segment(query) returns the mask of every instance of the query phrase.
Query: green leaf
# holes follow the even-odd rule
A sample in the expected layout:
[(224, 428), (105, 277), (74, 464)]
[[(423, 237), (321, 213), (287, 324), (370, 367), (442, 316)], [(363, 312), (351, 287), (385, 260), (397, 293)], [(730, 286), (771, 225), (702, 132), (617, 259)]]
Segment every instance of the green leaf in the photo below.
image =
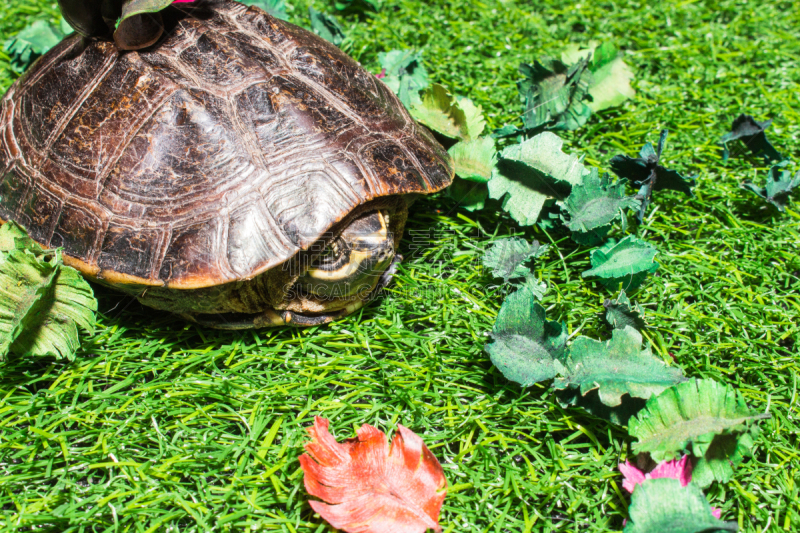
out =
[(35, 255), (39, 255), (44, 252), (40, 245), (31, 239), (23, 228), (13, 221), (9, 220), (0, 227), (0, 252), (9, 252), (13, 250), (19, 250), (28, 249)]
[(291, 7), (283, 0), (240, 0), (242, 4), (255, 6), (260, 8), (272, 16), (281, 20), (288, 20), (287, 7)]
[(419, 101), (419, 92), (425, 89), (429, 86), (428, 74), (422, 62), (422, 56), (411, 50), (393, 50), (388, 52), (382, 52), (378, 54), (379, 62), (383, 70), (383, 76), (382, 81), (396, 94), (406, 108), (410, 109), (413, 103)]
[(485, 346), (493, 364), (501, 371), (506, 378), (525, 386), (529, 386), (540, 381), (553, 378), (563, 369), (560, 361), (564, 354), (567, 335), (562, 325), (556, 322), (546, 320), (544, 308), (537, 302), (535, 294), (525, 286), (506, 297), (499, 312), (492, 334), (494, 341)]
[(783, 159), (781, 155), (771, 144), (766, 137), (765, 130), (771, 125), (772, 120), (760, 122), (755, 120), (752, 116), (741, 114), (732, 122), (731, 132), (723, 136), (721, 140), (723, 147), (723, 160), (727, 160), (730, 154), (728, 144), (735, 140), (741, 140), (745, 147), (749, 149), (752, 154), (763, 157), (766, 163), (774, 161), (779, 161)]
[(800, 170), (792, 178), (791, 173), (784, 168), (790, 163), (786, 160), (771, 167), (767, 179), (765, 188), (758, 187), (749, 180), (744, 181), (741, 185), (744, 189), (749, 191), (764, 199), (776, 207), (780, 212), (784, 212), (789, 202), (791, 192), (800, 185)]
[(739, 435), (746, 432), (753, 421), (770, 416), (751, 411), (746, 405), (743, 398), (732, 386), (707, 379), (686, 382), (674, 386), (647, 401), (645, 408), (629, 424), (629, 434), (639, 440), (633, 446), (634, 452), (649, 452), (654, 460), (658, 462), (675, 458), (692, 444), (695, 456), (702, 457), (708, 450), (716, 435)]
[(482, 183), (486, 183), (490, 180), (496, 161), (495, 143), (493, 139), (488, 137), (479, 137), (479, 138), (466, 141), (461, 141), (452, 146), (448, 151), (453, 160), (456, 175), (466, 180)]
[(633, 327), (634, 329), (641, 330), (646, 326), (644, 318), (644, 311), (638, 303), (632, 305), (624, 290), (619, 293), (617, 299), (612, 300), (606, 299), (603, 304), (606, 310), (605, 315), (606, 322), (613, 328)]
[(546, 200), (552, 197), (562, 200), (568, 196), (572, 186), (581, 182), (581, 178), (587, 171), (578, 157), (565, 154), (561, 151), (563, 140), (553, 133), (544, 132), (519, 144), (509, 146), (500, 152), (497, 164), (488, 185), (490, 198), (503, 199), (503, 208), (518, 222), (523, 225), (531, 225), (536, 222)]
[(60, 29), (43, 20), (37, 20), (27, 26), (13, 37), (7, 40), (4, 45), (4, 49), (9, 56), (11, 68), (17, 74), (23, 73), (33, 62), (60, 42), (65, 35)]
[(344, 29), (333, 16), (317, 11), (313, 7), (309, 7), (309, 16), (312, 31), (321, 37), (337, 46), (341, 44), (345, 37)]
[(547, 253), (549, 246), (542, 246), (535, 239), (531, 245), (523, 238), (512, 237), (494, 241), (483, 257), (483, 265), (492, 271), (493, 277), (502, 277), (507, 284), (511, 279), (527, 277), (533, 272), (525, 265), (534, 259)]
[(63, 264), (59, 269), (51, 295), (41, 301), (41, 305), (35, 307), (29, 315), (27, 326), (12, 345), (11, 350), (19, 355), (50, 356), (72, 360), (76, 351), (80, 346), (78, 335), (80, 330), (91, 332), (94, 326), (97, 303), (91, 288), (78, 271)]
[(626, 180), (621, 180), (611, 183), (608, 175), (598, 176), (597, 169), (592, 168), (590, 173), (582, 175), (582, 182), (572, 187), (572, 192), (564, 203), (564, 208), (569, 216), (564, 222), (570, 230), (577, 233), (585, 233), (610, 225), (616, 218), (625, 218), (624, 209), (636, 209), (641, 204), (636, 198), (625, 196), (625, 186)]
[(411, 115), (418, 121), (445, 137), (464, 140), (477, 139), (485, 127), (485, 122), (482, 115), (482, 109), (476, 106), (467, 98), (458, 99), (453, 96), (442, 86), (438, 84), (432, 84), (422, 95), (419, 101), (411, 103)]
[(644, 214), (651, 200), (652, 192), (661, 190), (670, 189), (682, 192), (688, 196), (693, 196), (692, 189), (696, 183), (696, 177), (685, 178), (675, 171), (667, 169), (659, 164), (668, 132), (662, 129), (656, 150), (651, 143), (647, 142), (641, 150), (638, 159), (623, 155), (616, 155), (611, 159), (610, 164), (612, 171), (620, 177), (629, 180), (640, 188), (638, 197), (642, 200), (638, 216), (640, 223), (643, 219)]
[(547, 59), (540, 62), (535, 60), (533, 65), (522, 63), (519, 71), (526, 78), (518, 83), (518, 88), (525, 105), (523, 120), (526, 129), (543, 127), (552, 130), (574, 130), (586, 123), (591, 115), (591, 109), (582, 101), (586, 95), (592, 79), (587, 60), (583, 59), (569, 67), (559, 60)]
[(642, 349), (642, 335), (632, 327), (613, 330), (611, 341), (601, 342), (581, 335), (569, 347), (564, 365), (566, 371), (553, 383), (554, 389), (578, 388), (583, 396), (592, 390), (598, 389), (600, 401), (611, 407), (619, 406), (622, 402), (622, 396), (626, 394), (632, 397), (647, 399), (673, 385), (687, 380), (679, 368), (669, 367), (653, 355), (648, 348)]
[(594, 416), (608, 421), (614, 424), (622, 426), (626, 425), (632, 416), (634, 416), (645, 406), (646, 400), (639, 398), (633, 398), (629, 396), (623, 396), (621, 404), (617, 406), (611, 407), (606, 405), (600, 400), (599, 393), (597, 389), (590, 391), (586, 395), (582, 395), (578, 389), (568, 388), (567, 389), (556, 391), (556, 399), (562, 407), (578, 407), (583, 409)]
[(635, 77), (629, 66), (619, 57), (619, 52), (612, 42), (606, 42), (598, 46), (598, 42), (592, 41), (587, 49), (580, 49), (578, 45), (570, 45), (562, 53), (561, 60), (567, 64), (573, 64), (587, 58), (591, 59), (588, 67), (592, 74), (592, 79), (588, 92), (591, 100), (587, 105), (594, 112), (617, 106), (636, 95), (629, 82)]
[(485, 202), (488, 195), (488, 190), (486, 184), (465, 180), (455, 175), (452, 183), (447, 189), (447, 196), (458, 202), (458, 206), (470, 211), (476, 211), (484, 208)]
[(56, 277), (59, 273), (60, 263), (40, 261), (34, 254), (26, 250), (13, 250), (3, 255), (3, 261), (0, 265), (0, 361), (5, 359), (11, 347), (18, 339), (25, 329), (33, 327), (38, 310), (44, 305), (43, 299), (51, 298)]
[(655, 247), (631, 235), (626, 237), (618, 242), (612, 239), (601, 247), (592, 251), (590, 258), (592, 268), (582, 273), (582, 277), (600, 277), (599, 282), (611, 289), (617, 289), (621, 283), (624, 290), (632, 291), (642, 284), (648, 273), (655, 273), (660, 265), (653, 260), (657, 252)]
[(751, 425), (748, 430), (738, 435), (734, 434), (724, 434), (714, 436), (710, 443), (706, 445), (699, 443), (693, 446), (693, 453), (700, 456), (693, 469), (692, 480), (700, 486), (704, 488), (709, 486), (715, 481), (722, 483), (728, 482), (734, 475), (734, 467), (741, 463), (744, 457), (750, 455), (758, 430), (757, 425)]
[(624, 528), (624, 533), (711, 533), (717, 531), (737, 531), (736, 522), (723, 522), (713, 516), (711, 507), (699, 487), (692, 483), (682, 487), (680, 480), (668, 478), (646, 479), (633, 491), (629, 511), (629, 519)]

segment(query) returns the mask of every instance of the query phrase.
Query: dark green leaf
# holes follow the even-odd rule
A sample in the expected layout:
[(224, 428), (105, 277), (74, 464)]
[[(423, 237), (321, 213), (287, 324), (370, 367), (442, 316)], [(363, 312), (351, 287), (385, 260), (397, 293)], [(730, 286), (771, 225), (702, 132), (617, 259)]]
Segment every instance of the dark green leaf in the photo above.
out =
[(376, 12), (380, 11), (382, 4), (382, 0), (336, 0), (334, 4), (337, 10), (348, 12), (363, 12), (369, 10)]
[(619, 293), (617, 298), (613, 300), (608, 299), (604, 301), (605, 313), (605, 321), (613, 328), (622, 328), (629, 326), (641, 331), (645, 326), (644, 313), (642, 308), (637, 304), (632, 305), (624, 290)]
[(428, 74), (423, 64), (421, 55), (411, 50), (393, 50), (388, 52), (382, 52), (378, 54), (379, 62), (383, 70), (383, 76), (382, 81), (396, 94), (407, 109), (411, 109), (412, 104), (419, 101), (419, 92), (425, 89), (429, 86)]
[(525, 105), (523, 120), (526, 129), (543, 127), (552, 130), (574, 130), (585, 124), (591, 115), (591, 109), (582, 101), (586, 95), (592, 80), (592, 76), (588, 69), (588, 60), (582, 59), (570, 67), (556, 59), (547, 59), (540, 62), (535, 60), (533, 65), (522, 63), (519, 71), (526, 78), (518, 83), (518, 88)]
[(309, 7), (309, 13), (311, 28), (313, 32), (337, 46), (341, 44), (345, 37), (344, 29), (333, 16), (317, 11), (313, 7)]
[(592, 268), (582, 273), (582, 277), (600, 277), (599, 282), (611, 289), (618, 289), (621, 283), (623, 290), (631, 291), (641, 285), (648, 273), (654, 273), (660, 266), (653, 260), (657, 252), (655, 247), (631, 235), (618, 242), (610, 240), (600, 248), (593, 250), (590, 257)]
[(652, 193), (659, 190), (670, 189), (682, 192), (689, 196), (693, 196), (692, 189), (696, 183), (696, 177), (685, 178), (675, 171), (667, 169), (659, 164), (667, 136), (667, 130), (662, 130), (656, 151), (648, 141), (642, 149), (638, 158), (633, 158), (623, 155), (616, 155), (611, 159), (610, 164), (612, 171), (620, 177), (630, 180), (634, 184), (640, 187), (638, 196), (641, 200), (641, 205), (638, 216), (640, 223), (651, 200)]
[(628, 395), (622, 396), (620, 405), (612, 407), (605, 405), (600, 399), (599, 394), (597, 389), (591, 391), (584, 395), (581, 394), (579, 389), (571, 388), (556, 391), (556, 397), (559, 403), (563, 407), (580, 407), (592, 415), (610, 422), (614, 424), (622, 426), (626, 425), (631, 417), (636, 415), (644, 406), (646, 401), (640, 398), (632, 398)]
[(766, 138), (765, 130), (771, 125), (772, 120), (760, 122), (756, 121), (752, 116), (741, 114), (733, 121), (731, 132), (723, 136), (721, 142), (723, 145), (723, 159), (727, 160), (730, 154), (728, 144), (730, 142), (739, 139), (750, 150), (752, 154), (763, 157), (766, 163), (783, 160), (783, 158)]
[(526, 386), (555, 377), (563, 368), (560, 361), (564, 354), (567, 335), (562, 325), (556, 322), (546, 320), (544, 307), (537, 303), (535, 294), (525, 286), (506, 297), (499, 312), (492, 334), (494, 341), (484, 346), (493, 363), (507, 379)]
[(470, 211), (483, 209), (488, 195), (488, 190), (486, 184), (472, 181), (468, 181), (456, 176), (447, 190), (447, 195), (458, 203), (458, 206)]
[(717, 435), (740, 435), (746, 432), (754, 421), (770, 416), (751, 411), (733, 387), (708, 379), (678, 384), (651, 398), (638, 416), (630, 421), (629, 434), (639, 440), (632, 448), (637, 452), (649, 452), (656, 462), (673, 459), (692, 445), (692, 450), (696, 456), (702, 457)]
[(498, 161), (488, 186), (490, 197), (496, 199), (503, 199), (503, 207), (519, 224), (530, 225), (535, 224), (547, 198), (565, 199), (569, 194), (571, 187), (579, 183), (586, 170), (579, 158), (561, 152), (563, 140), (553, 133), (545, 132), (518, 144), (507, 147), (499, 153)]
[(629, 520), (624, 528), (624, 533), (710, 533), (720, 531), (737, 531), (738, 527), (735, 522), (723, 522), (713, 516), (711, 507), (699, 487), (691, 482), (683, 488), (680, 480), (668, 478), (646, 479), (634, 490), (629, 509)]
[(768, 201), (776, 207), (779, 211), (784, 212), (789, 202), (791, 192), (800, 185), (800, 170), (792, 178), (791, 173), (784, 168), (790, 163), (786, 160), (771, 167), (767, 177), (766, 185), (764, 188), (758, 187), (749, 180), (744, 181), (741, 186), (745, 189)]
[(7, 40), (4, 45), (4, 50), (8, 53), (12, 70), (18, 74), (22, 73), (38, 58), (60, 42), (64, 35), (60, 28), (54, 26), (43, 20), (37, 20), (26, 27), (13, 37)]
[(751, 450), (754, 445), (754, 441), (759, 432), (757, 427), (754, 423), (744, 432), (740, 434), (725, 434), (715, 435), (710, 443), (694, 443), (693, 448), (693, 455), (699, 458), (692, 471), (692, 481), (704, 488), (709, 486), (715, 481), (722, 483), (730, 481), (734, 474), (734, 467), (740, 464), (745, 456), (751, 455)]
[(503, 278), (506, 284), (512, 279), (528, 277), (532, 272), (526, 264), (537, 258), (546, 254), (549, 248), (547, 245), (541, 246), (537, 240), (530, 243), (522, 238), (513, 237), (494, 241), (483, 257), (483, 265), (492, 271), (493, 276)]
[(646, 399), (677, 383), (686, 381), (680, 369), (666, 366), (661, 360), (652, 355), (648, 348), (642, 349), (642, 336), (637, 330), (631, 327), (613, 330), (611, 340), (603, 342), (582, 336), (578, 337), (569, 347), (564, 365), (565, 369), (561, 377), (556, 378), (553, 385), (555, 389), (578, 388), (582, 395), (598, 388), (600, 401), (611, 407), (619, 406), (622, 402), (622, 396), (626, 394), (638, 398)]

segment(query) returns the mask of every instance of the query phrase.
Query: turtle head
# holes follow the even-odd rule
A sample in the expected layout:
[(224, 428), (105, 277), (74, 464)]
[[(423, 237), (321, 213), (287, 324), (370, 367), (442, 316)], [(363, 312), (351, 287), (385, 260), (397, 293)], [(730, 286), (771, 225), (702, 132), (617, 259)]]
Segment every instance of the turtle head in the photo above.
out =
[(295, 287), (322, 302), (329, 302), (330, 311), (348, 301), (360, 301), (367, 297), (376, 289), (388, 283), (391, 275), (391, 267), (395, 261), (394, 238), (390, 230), (388, 212), (381, 210), (374, 210), (366, 213), (350, 222), (337, 237), (330, 241), (296, 282)]

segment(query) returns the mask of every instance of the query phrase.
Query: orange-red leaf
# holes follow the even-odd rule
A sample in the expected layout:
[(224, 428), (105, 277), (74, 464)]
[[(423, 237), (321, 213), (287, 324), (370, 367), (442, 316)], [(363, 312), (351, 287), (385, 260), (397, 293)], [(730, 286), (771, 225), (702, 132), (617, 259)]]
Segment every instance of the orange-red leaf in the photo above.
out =
[(438, 516), (446, 493), (446, 480), (441, 466), (419, 436), (400, 424), (389, 448), (385, 434), (366, 423), (357, 432), (357, 437), (338, 443), (328, 430), (329, 420), (316, 416), (314, 426), (307, 429), (313, 440), (305, 445), (306, 453), (299, 458), (305, 474), (305, 486), (308, 493), (325, 501), (310, 501), (312, 508), (334, 527), (349, 533), (423, 533), (429, 529), (439, 532)]

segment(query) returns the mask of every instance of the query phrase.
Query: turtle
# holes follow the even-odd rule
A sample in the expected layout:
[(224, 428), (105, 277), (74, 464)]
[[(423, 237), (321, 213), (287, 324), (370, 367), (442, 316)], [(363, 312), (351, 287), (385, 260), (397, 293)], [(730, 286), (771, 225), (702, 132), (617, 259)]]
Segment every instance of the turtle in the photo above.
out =
[(453, 180), (453, 166), (447, 152), (424, 126), (417, 124), (390, 89), (334, 45), (307, 30), (275, 18), (259, 8), (227, 0), (204, 0), (173, 5), (161, 12), (164, 32), (155, 44), (136, 50), (121, 50), (112, 40), (71, 35), (42, 57), (5, 93), (0, 111), (0, 222), (15, 220), (40, 246), (63, 249), (64, 261), (91, 280), (135, 297), (143, 304), (213, 328), (242, 329), (291, 324), (303, 326), (320, 325), (359, 309), (389, 282), (399, 260), (398, 247), (411, 203), (418, 197), (445, 189)]

